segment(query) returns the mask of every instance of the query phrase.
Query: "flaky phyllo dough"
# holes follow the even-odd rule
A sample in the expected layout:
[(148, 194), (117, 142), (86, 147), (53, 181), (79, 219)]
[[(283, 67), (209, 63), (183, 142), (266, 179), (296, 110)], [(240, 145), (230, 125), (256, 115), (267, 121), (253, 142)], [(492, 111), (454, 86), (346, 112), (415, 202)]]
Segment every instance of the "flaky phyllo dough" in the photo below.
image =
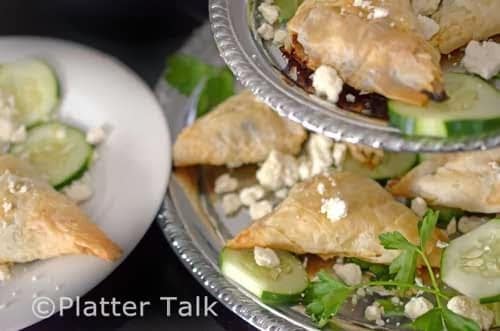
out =
[(291, 42), (291, 52), (310, 68), (314, 70), (321, 65), (329, 65), (336, 69), (339, 74), (346, 83), (359, 90), (379, 93), (389, 98), (419, 105), (425, 104), (430, 94), (439, 100), (443, 95), (443, 84), (440, 63), (440, 54), (424, 37), (417, 25), (417, 21), (409, 0), (373, 0), (369, 4), (388, 11), (389, 15), (381, 18), (370, 18), (370, 9), (354, 6), (352, 0), (305, 0), (288, 25)]
[(471, 40), (483, 40), (495, 35), (500, 34), (500, 1), (496, 0), (443, 0), (439, 10), (431, 16), (440, 25), (440, 30), (432, 39), (432, 43), (438, 47), (442, 53), (446, 54), (456, 49), (465, 45)]
[(8, 155), (0, 156), (0, 263), (21, 263), (70, 254), (84, 254), (93, 255), (106, 260), (115, 260), (121, 256), (121, 249), (114, 243), (95, 225), (91, 221), (77, 205), (64, 195), (56, 191), (29, 166), (25, 162)]
[(299, 125), (281, 117), (274, 112), (266, 105), (255, 98), (248, 90), (229, 99), (218, 106), (212, 111), (199, 119), (192, 125), (181, 132), (174, 145), (174, 165), (179, 166), (187, 166), (200, 164), (211, 165), (223, 165), (236, 166), (245, 164), (256, 163), (264, 161), (272, 150), (294, 155), (300, 152), (302, 144), (307, 137), (306, 131)]
[(500, 148), (486, 151), (440, 155), (433, 157), (417, 166), (399, 181), (393, 182), (390, 186), (390, 191), (395, 195), (406, 197), (422, 197), (429, 203), (436, 206), (452, 207), (472, 212), (487, 213), (500, 213)]
[[(395, 200), (389, 193), (373, 180), (348, 172), (333, 172), (316, 176), (310, 180), (297, 184), (290, 192), (288, 197), (270, 214), (254, 223), (227, 244), (232, 248), (251, 248), (256, 246), (289, 251), (298, 254), (316, 254), (326, 258), (337, 256), (356, 257), (370, 262), (388, 264), (399, 255), (398, 251), (384, 249), (379, 243), (379, 235), (387, 232), (398, 231), (410, 241), (416, 244), (419, 238), (417, 226), (419, 219), (410, 209)], [(324, 199), (338, 197), (346, 202), (348, 209), (346, 216), (338, 221), (331, 221), (321, 210)], [(433, 265), (439, 265), (440, 249), (436, 248), (437, 238), (445, 239), (441, 231), (437, 230), (427, 248)], [(319, 185), (324, 186), (324, 191), (317, 189)]]

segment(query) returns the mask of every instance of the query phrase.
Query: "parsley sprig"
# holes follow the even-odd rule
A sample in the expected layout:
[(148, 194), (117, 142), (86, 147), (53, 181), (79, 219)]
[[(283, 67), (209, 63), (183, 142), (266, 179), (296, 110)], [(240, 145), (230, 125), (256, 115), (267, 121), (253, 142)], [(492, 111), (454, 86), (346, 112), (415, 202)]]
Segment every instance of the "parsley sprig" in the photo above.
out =
[[(413, 290), (425, 292), (431, 294), (435, 297), (436, 307), (426, 313), (415, 320), (412, 325), (415, 330), (428, 331), (481, 331), (478, 324), (453, 312), (446, 307), (445, 302), (450, 298), (441, 290), (425, 249), (435, 229), (439, 216), (439, 212), (429, 210), (418, 225), (420, 241), (417, 245), (410, 242), (399, 232), (384, 233), (378, 237), (384, 249), (399, 250), (400, 254), (389, 267), (389, 273), (393, 276), (393, 280), (371, 281), (355, 286), (349, 286), (334, 278), (325, 271), (319, 271), (317, 280), (312, 282), (306, 291), (304, 298), (304, 302), (306, 306), (306, 312), (319, 327), (324, 327), (332, 317), (338, 313), (346, 300), (360, 288), (372, 286), (381, 286), (394, 287), (403, 290)], [(428, 272), (431, 282), (431, 286), (416, 286), (415, 281), (415, 274), (419, 258), (422, 261)]]

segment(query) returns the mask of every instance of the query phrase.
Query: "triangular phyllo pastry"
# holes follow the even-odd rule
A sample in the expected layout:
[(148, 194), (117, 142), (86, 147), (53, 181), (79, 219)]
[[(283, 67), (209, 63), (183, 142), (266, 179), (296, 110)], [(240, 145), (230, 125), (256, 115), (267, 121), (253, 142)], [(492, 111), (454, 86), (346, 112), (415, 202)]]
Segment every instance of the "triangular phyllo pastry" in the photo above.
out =
[[(384, 249), (380, 244), (379, 235), (388, 232), (398, 231), (413, 243), (418, 243), (418, 217), (408, 208), (394, 199), (391, 194), (371, 179), (347, 172), (332, 172), (316, 176), (309, 180), (296, 185), (290, 192), (289, 196), (270, 214), (258, 220), (228, 243), (230, 248), (249, 248), (257, 246), (284, 250), (299, 254), (315, 254), (326, 258), (337, 256), (354, 257), (376, 263), (389, 264), (400, 252)], [(437, 231), (427, 247), (428, 252), (434, 265), (439, 265), (440, 251), (435, 245), (441, 231)], [(340, 202), (341, 210), (327, 210)]]
[(300, 152), (302, 144), (307, 137), (306, 131), (299, 125), (281, 117), (262, 102), (255, 98), (248, 90), (229, 99), (182, 131), (174, 144), (174, 165), (179, 166), (187, 166), (200, 164), (211, 165), (223, 165), (236, 166), (264, 161), (273, 149), (287, 154), (296, 154)]
[(121, 249), (106, 236), (73, 201), (55, 190), (43, 179), (25, 162), (8, 155), (0, 156), (0, 263), (21, 263), (70, 254), (84, 254), (93, 255), (106, 260), (115, 260), (121, 256)]
[(494, 149), (485, 151), (447, 154), (434, 156), (417, 166), (400, 180), (392, 183), (389, 188), (394, 195), (411, 198), (419, 196), (432, 205), (456, 208), (472, 212), (485, 213), (500, 213), (500, 149)]
[(332, 66), (347, 84), (359, 90), (379, 93), (389, 98), (419, 105), (424, 104), (430, 95), (437, 99), (444, 97), (439, 51), (428, 42), (420, 31), (417, 19), (409, 1), (393, 0), (373, 0), (366, 6), (362, 4), (367, 1), (337, 0), (305, 0), (288, 25), (291, 43), (288, 51), (309, 68), (315, 70), (322, 65)]

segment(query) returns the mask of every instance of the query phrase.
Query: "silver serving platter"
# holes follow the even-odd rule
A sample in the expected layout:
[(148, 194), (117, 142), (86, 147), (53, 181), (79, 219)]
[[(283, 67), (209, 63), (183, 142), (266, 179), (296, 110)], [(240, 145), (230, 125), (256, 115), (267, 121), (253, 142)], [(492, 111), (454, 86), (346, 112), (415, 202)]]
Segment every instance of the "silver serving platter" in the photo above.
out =
[[(223, 277), (218, 266), (218, 256), (225, 242), (250, 224), (250, 218), (244, 210), (234, 217), (225, 217), (212, 191), (213, 179), (225, 169), (212, 167), (195, 167), (174, 170), (165, 200), (158, 215), (157, 220), (172, 248), (193, 276), (215, 297), (224, 305), (250, 324), (260, 330), (317, 330), (311, 322), (298, 307), (270, 307), (263, 304), (241, 287)], [(186, 105), (189, 100), (165, 84), (162, 76), (156, 88), (156, 94), (167, 116), (173, 138), (184, 128), (189, 118)], [(217, 64), (223, 63), (213, 42), (209, 26), (205, 26), (198, 30), (179, 52), (194, 55), (208, 63)], [(363, 323), (363, 304), (359, 304), (355, 309), (348, 304), (338, 319), (329, 327), (333, 330), (365, 330), (373, 328)], [(248, 167), (237, 170), (236, 175), (240, 177), (240, 182), (255, 180), (255, 169)]]
[(321, 133), (333, 139), (354, 143), (359, 143), (373, 147), (394, 151), (425, 152), (445, 152), (491, 148), (500, 145), (500, 136), (491, 134), (471, 137), (450, 139), (423, 137), (406, 137), (397, 129), (390, 127), (384, 122), (346, 111), (310, 96), (299, 87), (289, 84), (282, 73), (284, 62), (276, 48), (262, 42), (255, 32), (258, 16), (253, 9), (257, 0), (209, 0), (209, 14), (214, 37), (222, 57), (242, 84), (251, 90), (281, 115), (301, 124), (309, 130)]

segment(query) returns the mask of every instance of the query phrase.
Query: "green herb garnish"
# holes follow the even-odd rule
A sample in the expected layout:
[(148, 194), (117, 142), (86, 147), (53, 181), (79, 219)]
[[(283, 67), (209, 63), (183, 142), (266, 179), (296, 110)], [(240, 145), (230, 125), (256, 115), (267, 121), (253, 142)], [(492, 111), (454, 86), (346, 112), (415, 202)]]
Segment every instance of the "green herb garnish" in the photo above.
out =
[[(396, 287), (400, 289), (414, 289), (434, 295), (437, 307), (431, 310), (414, 321), (412, 325), (415, 330), (426, 331), (480, 331), (479, 325), (475, 322), (459, 315), (446, 308), (444, 302), (450, 300), (448, 296), (439, 286), (425, 249), (426, 245), (430, 239), (438, 221), (439, 213), (429, 210), (418, 225), (420, 240), (418, 245), (411, 243), (399, 232), (384, 233), (379, 237), (382, 245), (387, 249), (401, 250), (400, 254), (389, 267), (389, 272), (395, 276), (393, 280), (367, 282), (356, 286), (349, 286), (340, 281), (335, 279), (324, 271), (318, 273), (318, 280), (312, 282), (306, 292), (304, 299), (306, 306), (306, 312), (319, 327), (325, 326), (331, 318), (337, 314), (346, 300), (360, 288), (371, 286), (381, 286)], [(431, 280), (431, 286), (416, 286), (415, 281), (415, 272), (419, 258), (423, 261)], [(398, 308), (388, 300), (381, 302), (381, 306), (387, 305), (387, 309), (394, 312), (394, 316), (401, 314), (401, 308)]]
[(218, 67), (206, 64), (195, 57), (187, 55), (176, 54), (167, 59), (167, 68), (165, 74), (165, 78), (167, 82), (181, 93), (190, 97), (198, 85), (204, 82), (204, 87), (199, 97), (199, 101), (197, 107), (197, 116), (199, 117), (207, 113), (214, 107), (222, 102), (234, 94), (234, 78), (229, 70), (225, 67)]
[(275, 0), (274, 3), (278, 6), (280, 10), (280, 14), (279, 19), (281, 23), (287, 22), (290, 19), (294, 16), (299, 6), (302, 2), (302, 0)]

